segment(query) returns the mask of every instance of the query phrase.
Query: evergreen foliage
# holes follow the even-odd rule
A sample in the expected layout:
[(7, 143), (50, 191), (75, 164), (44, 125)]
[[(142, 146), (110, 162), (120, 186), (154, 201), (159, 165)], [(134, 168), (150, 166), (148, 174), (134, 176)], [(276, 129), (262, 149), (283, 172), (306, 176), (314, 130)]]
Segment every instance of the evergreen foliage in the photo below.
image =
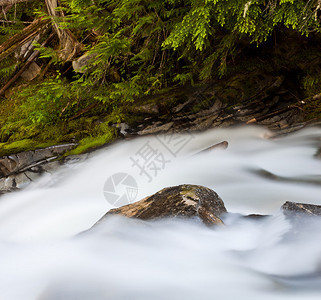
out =
[[(301, 35), (320, 32), (320, 5), (318, 0), (132, 0), (60, 0), (60, 9), (65, 17), (56, 17), (53, 21), (58, 23), (60, 28), (69, 30), (82, 45), (82, 52), (78, 55), (87, 54), (91, 58), (81, 73), (72, 72), (71, 61), (61, 61), (59, 54), (60, 47), (58, 39), (54, 39), (49, 46), (43, 47), (38, 44), (34, 46), (40, 53), (39, 62), (49, 70), (44, 75), (42, 83), (37, 85), (29, 84), (23, 90), (19, 89), (19, 97), (26, 99), (16, 111), (29, 124), (58, 124), (73, 117), (77, 112), (97, 102), (103, 105), (102, 111), (110, 113), (118, 107), (134, 101), (139, 97), (156, 93), (163, 88), (225, 76), (230, 61), (237, 57), (242, 49), (253, 44), (259, 46), (270, 38), (273, 32), (286, 28), (296, 31)], [(7, 18), (16, 22), (0, 24), (0, 42), (4, 41), (25, 26), (24, 22), (30, 22), (47, 12), (43, 1), (35, 0), (17, 5), (17, 10), (7, 14)], [(17, 61), (11, 56), (10, 59), (0, 62), (0, 75), (4, 76), (1, 85), (16, 71)], [(316, 77), (313, 82), (320, 82)]]

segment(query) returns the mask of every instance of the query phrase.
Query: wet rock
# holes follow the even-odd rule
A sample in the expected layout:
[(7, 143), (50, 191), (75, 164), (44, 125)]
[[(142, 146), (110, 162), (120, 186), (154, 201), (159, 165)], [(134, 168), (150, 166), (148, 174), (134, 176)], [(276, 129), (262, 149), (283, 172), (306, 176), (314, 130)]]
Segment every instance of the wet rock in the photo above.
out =
[(255, 214), (251, 214), (246, 216), (245, 216), (242, 218), (253, 220), (261, 220), (271, 216), (267, 215)]
[(9, 176), (10, 175), (20, 173), (25, 171), (40, 164), (46, 163), (53, 159), (57, 158), (67, 151), (75, 147), (77, 144), (65, 144), (63, 145), (59, 145), (33, 151), (27, 151), (8, 156), (0, 157), (0, 178)]
[(205, 153), (209, 152), (213, 150), (220, 149), (227, 149), (228, 147), (228, 142), (226, 141), (222, 141), (224, 142), (221, 142), (217, 144), (211, 146), (197, 153), (197, 154), (201, 153)]
[(31, 183), (32, 180), (24, 173), (20, 173), (18, 174), (14, 177), (14, 179), (16, 184), (16, 188), (19, 189), (21, 189), (27, 186)]
[(125, 135), (127, 134), (127, 132), (130, 128), (130, 126), (128, 124), (124, 123), (116, 123), (118, 124), (113, 124), (112, 126), (118, 129), (120, 134)]
[(145, 198), (137, 202), (114, 209), (111, 209), (98, 223), (108, 216), (113, 215), (121, 215), (132, 218), (136, 218), (146, 220), (165, 218), (172, 217), (198, 218), (206, 224), (208, 225), (217, 224), (224, 224), (220, 217), (227, 212), (222, 199), (211, 189), (201, 186), (188, 184), (165, 188), (153, 195)]
[(1, 178), (0, 181), (0, 194), (4, 194), (5, 193), (10, 192), (16, 189), (16, 184), (14, 176), (10, 176), (6, 178)]
[(41, 171), (49, 173), (53, 173), (55, 171), (61, 166), (61, 162), (59, 161), (54, 161), (47, 163), (41, 166)]
[(138, 132), (139, 135), (156, 134), (163, 133), (169, 131), (171, 127), (172, 127), (174, 123), (172, 122), (161, 125), (155, 124), (149, 126)]
[[(6, 156), (0, 158), (0, 194), (2, 194), (26, 187), (28, 185), (33, 181), (37, 180), (44, 172), (53, 173), (62, 163), (62, 162), (54, 160), (67, 151), (73, 148), (77, 144), (65, 144), (63, 145), (59, 145), (33, 151), (26, 151), (12, 155)], [(77, 161), (81, 160), (81, 156), (79, 156)]]
[(285, 202), (281, 208), (282, 212), (287, 220), (291, 226), (291, 230), (286, 233), (283, 237), (284, 240), (290, 240), (294, 238), (300, 238), (304, 239), (312, 233), (317, 231), (321, 224), (321, 206), (317, 205), (301, 203), (289, 202)]
[(86, 160), (92, 154), (88, 153), (84, 153), (86, 154), (74, 155), (70, 155), (64, 158), (62, 161), (63, 164), (71, 165), (73, 164), (82, 162)]
[(321, 216), (321, 206), (319, 205), (308, 204), (292, 202), (287, 201), (287, 202), (282, 205), (282, 210), (285, 216), (293, 218), (293, 217), (312, 216), (316, 217), (317, 216)]
[(29, 180), (30, 178), (30, 181), (34, 181), (41, 177), (42, 170), (40, 168), (36, 171), (27, 171), (23, 173), (28, 177)]

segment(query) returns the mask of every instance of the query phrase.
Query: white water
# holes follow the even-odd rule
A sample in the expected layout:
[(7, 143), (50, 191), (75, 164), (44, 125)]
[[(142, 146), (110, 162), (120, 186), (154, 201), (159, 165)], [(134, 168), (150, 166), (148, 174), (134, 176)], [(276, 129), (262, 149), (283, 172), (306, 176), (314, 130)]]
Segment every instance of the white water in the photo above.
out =
[[(175, 157), (154, 137), (143, 138), (119, 143), (95, 153), (92, 158), (82, 163), (66, 166), (51, 176), (46, 176), (23, 191), (0, 197), (0, 300), (41, 300), (162, 299), (320, 299), (321, 293), (321, 222), (308, 222), (293, 236), (290, 224), (278, 210), (285, 201), (292, 201), (321, 204), (321, 185), (275, 181), (260, 176), (256, 171), (265, 170), (279, 176), (303, 179), (321, 179), (321, 160), (314, 159), (314, 154), (321, 145), (321, 129), (307, 129), (283, 138), (267, 139), (269, 132), (258, 128), (249, 127), (229, 130), (215, 130), (193, 136)], [(165, 187), (186, 183), (204, 185), (216, 191), (224, 201), (228, 211), (233, 213), (225, 221), (226, 227), (212, 229), (197, 223), (180, 220), (167, 220), (155, 222), (144, 222), (115, 217), (107, 219), (93, 230), (77, 235), (90, 227), (113, 206), (105, 198), (103, 192), (105, 181), (117, 172), (127, 173), (136, 179), (138, 188), (136, 201)], [(148, 143), (168, 160), (163, 169), (151, 178), (139, 174), (139, 169), (132, 164), (131, 158), (138, 159), (138, 152)], [(226, 139), (229, 143), (228, 150), (217, 150), (199, 155), (193, 155), (203, 149)], [(258, 222), (243, 219), (237, 214), (271, 214), (271, 217)]]

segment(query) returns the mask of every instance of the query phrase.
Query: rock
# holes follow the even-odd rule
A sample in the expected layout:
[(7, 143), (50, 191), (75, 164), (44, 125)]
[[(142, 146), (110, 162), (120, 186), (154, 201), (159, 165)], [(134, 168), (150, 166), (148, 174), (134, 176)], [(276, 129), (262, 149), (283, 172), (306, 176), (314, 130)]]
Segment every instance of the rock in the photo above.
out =
[(171, 109), (171, 110), (173, 113), (177, 113), (181, 111), (184, 107), (190, 104), (194, 101), (194, 99), (190, 99), (184, 102), (179, 104)]
[(172, 122), (167, 123), (162, 125), (155, 124), (148, 126), (142, 130), (137, 132), (138, 135), (142, 135), (153, 134), (165, 133), (169, 131), (173, 125), (174, 123)]
[(14, 179), (16, 183), (16, 187), (17, 189), (21, 189), (27, 186), (31, 183), (31, 179), (24, 173), (20, 173), (16, 175)]
[(39, 168), (39, 170), (35, 172), (33, 171), (27, 171), (23, 173), (28, 177), (29, 180), (30, 178), (30, 181), (34, 181), (40, 178), (41, 176), (42, 171)]
[(0, 194), (6, 193), (12, 191), (16, 189), (16, 184), (14, 176), (10, 176), (6, 178), (1, 178), (0, 181)]
[(127, 124), (122, 122), (123, 123), (112, 124), (112, 126), (118, 129), (120, 133), (120, 134), (125, 135), (127, 134), (127, 132), (130, 128), (131, 127)]
[(110, 215), (121, 215), (132, 218), (136, 218), (146, 220), (165, 218), (172, 217), (198, 218), (206, 224), (208, 225), (217, 224), (223, 224), (221, 217), (223, 214), (228, 213), (221, 198), (212, 190), (202, 186), (186, 184), (172, 187), (165, 188), (153, 195), (145, 198), (137, 202), (114, 209), (111, 209), (98, 223)]
[(32, 62), (28, 69), (24, 71), (21, 75), (22, 78), (27, 81), (31, 81), (39, 75), (41, 71), (41, 69), (36, 62)]
[(282, 210), (285, 216), (289, 217), (293, 217), (312, 216), (321, 216), (321, 206), (319, 205), (308, 204), (291, 202), (288, 201), (281, 206)]
[(227, 141), (223, 141), (219, 143), (211, 146), (197, 153), (197, 154), (210, 152), (210, 151), (218, 149), (227, 149), (228, 147), (228, 143)]
[(319, 227), (321, 223), (321, 206), (319, 205), (308, 204), (291, 202), (287, 201), (289, 202), (284, 203), (281, 208), (284, 215), (287, 220), (291, 226), (291, 230), (286, 233), (283, 237), (284, 240), (291, 240), (294, 238), (300, 238), (304, 239)]
[(158, 115), (159, 113), (159, 108), (157, 103), (146, 103), (148, 104), (134, 106), (129, 109), (134, 113), (147, 114), (154, 115)]
[(85, 73), (85, 70), (90, 60), (94, 58), (96, 55), (97, 54), (92, 54), (86, 53), (80, 57), (76, 60), (73, 61), (72, 64), (74, 71), (80, 73)]
[(8, 156), (0, 157), (0, 178), (10, 176), (8, 175), (19, 173), (41, 164), (47, 163), (51, 160), (60, 156), (67, 151), (75, 147), (77, 144), (65, 144), (61, 145), (53, 146), (47, 148), (35, 150), (36, 151), (28, 151), (22, 152)]
[(70, 155), (64, 158), (62, 161), (63, 164), (71, 165), (73, 164), (82, 162), (86, 160), (92, 154), (88, 153), (84, 153), (86, 154), (72, 155)]
[(195, 119), (192, 123), (191, 121), (188, 130), (193, 131), (204, 131), (207, 129), (209, 129), (217, 118), (218, 116), (218, 114), (216, 114), (216, 115), (208, 117), (203, 117)]
[(61, 162), (59, 161), (53, 161), (42, 165), (41, 168), (41, 169), (43, 172), (52, 173), (56, 171), (61, 165)]
[[(42, 173), (47, 172), (52, 173), (63, 163), (53, 160), (62, 156), (62, 154), (71, 149), (78, 144), (65, 144), (63, 145), (57, 145), (42, 149), (38, 149), (34, 151), (26, 151), (12, 155), (6, 156), (0, 158), (0, 195), (9, 192), (26, 187), (28, 185), (33, 181), (37, 180), (41, 175)], [(78, 156), (78, 162), (82, 157)]]

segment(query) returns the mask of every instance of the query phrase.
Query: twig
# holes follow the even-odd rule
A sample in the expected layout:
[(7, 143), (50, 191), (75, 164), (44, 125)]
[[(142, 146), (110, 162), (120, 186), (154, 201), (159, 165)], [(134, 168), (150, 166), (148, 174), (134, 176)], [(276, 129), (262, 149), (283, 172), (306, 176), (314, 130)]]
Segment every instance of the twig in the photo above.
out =
[[(0, 20), (0, 22), (5, 23), (14, 23), (14, 24), (18, 22), (14, 21), (6, 20)], [(34, 22), (26, 21), (20, 21), (20, 23), (25, 24), (31, 24)]]
[[(30, 56), (26, 62), (16, 74), (1, 88), (0, 92), (0, 96), (4, 95), (3, 94), (20, 76), (31, 64), (36, 58), (39, 54), (40, 52), (41, 51), (37, 50)], [(54, 35), (53, 33), (42, 43), (42, 47), (43, 47), (51, 40)]]
[(96, 107), (96, 105), (97, 107), (99, 103), (97, 102), (98, 103), (94, 103), (87, 107), (83, 109), (76, 114), (67, 120), (70, 121), (76, 118), (92, 109)]
[(297, 108), (302, 109), (295, 105), (290, 105), (285, 108), (278, 110), (263, 116), (255, 118), (253, 118), (247, 121), (246, 124), (251, 124), (253, 123), (262, 121), (266, 119), (274, 116), (288, 111), (292, 109), (293, 109)]

